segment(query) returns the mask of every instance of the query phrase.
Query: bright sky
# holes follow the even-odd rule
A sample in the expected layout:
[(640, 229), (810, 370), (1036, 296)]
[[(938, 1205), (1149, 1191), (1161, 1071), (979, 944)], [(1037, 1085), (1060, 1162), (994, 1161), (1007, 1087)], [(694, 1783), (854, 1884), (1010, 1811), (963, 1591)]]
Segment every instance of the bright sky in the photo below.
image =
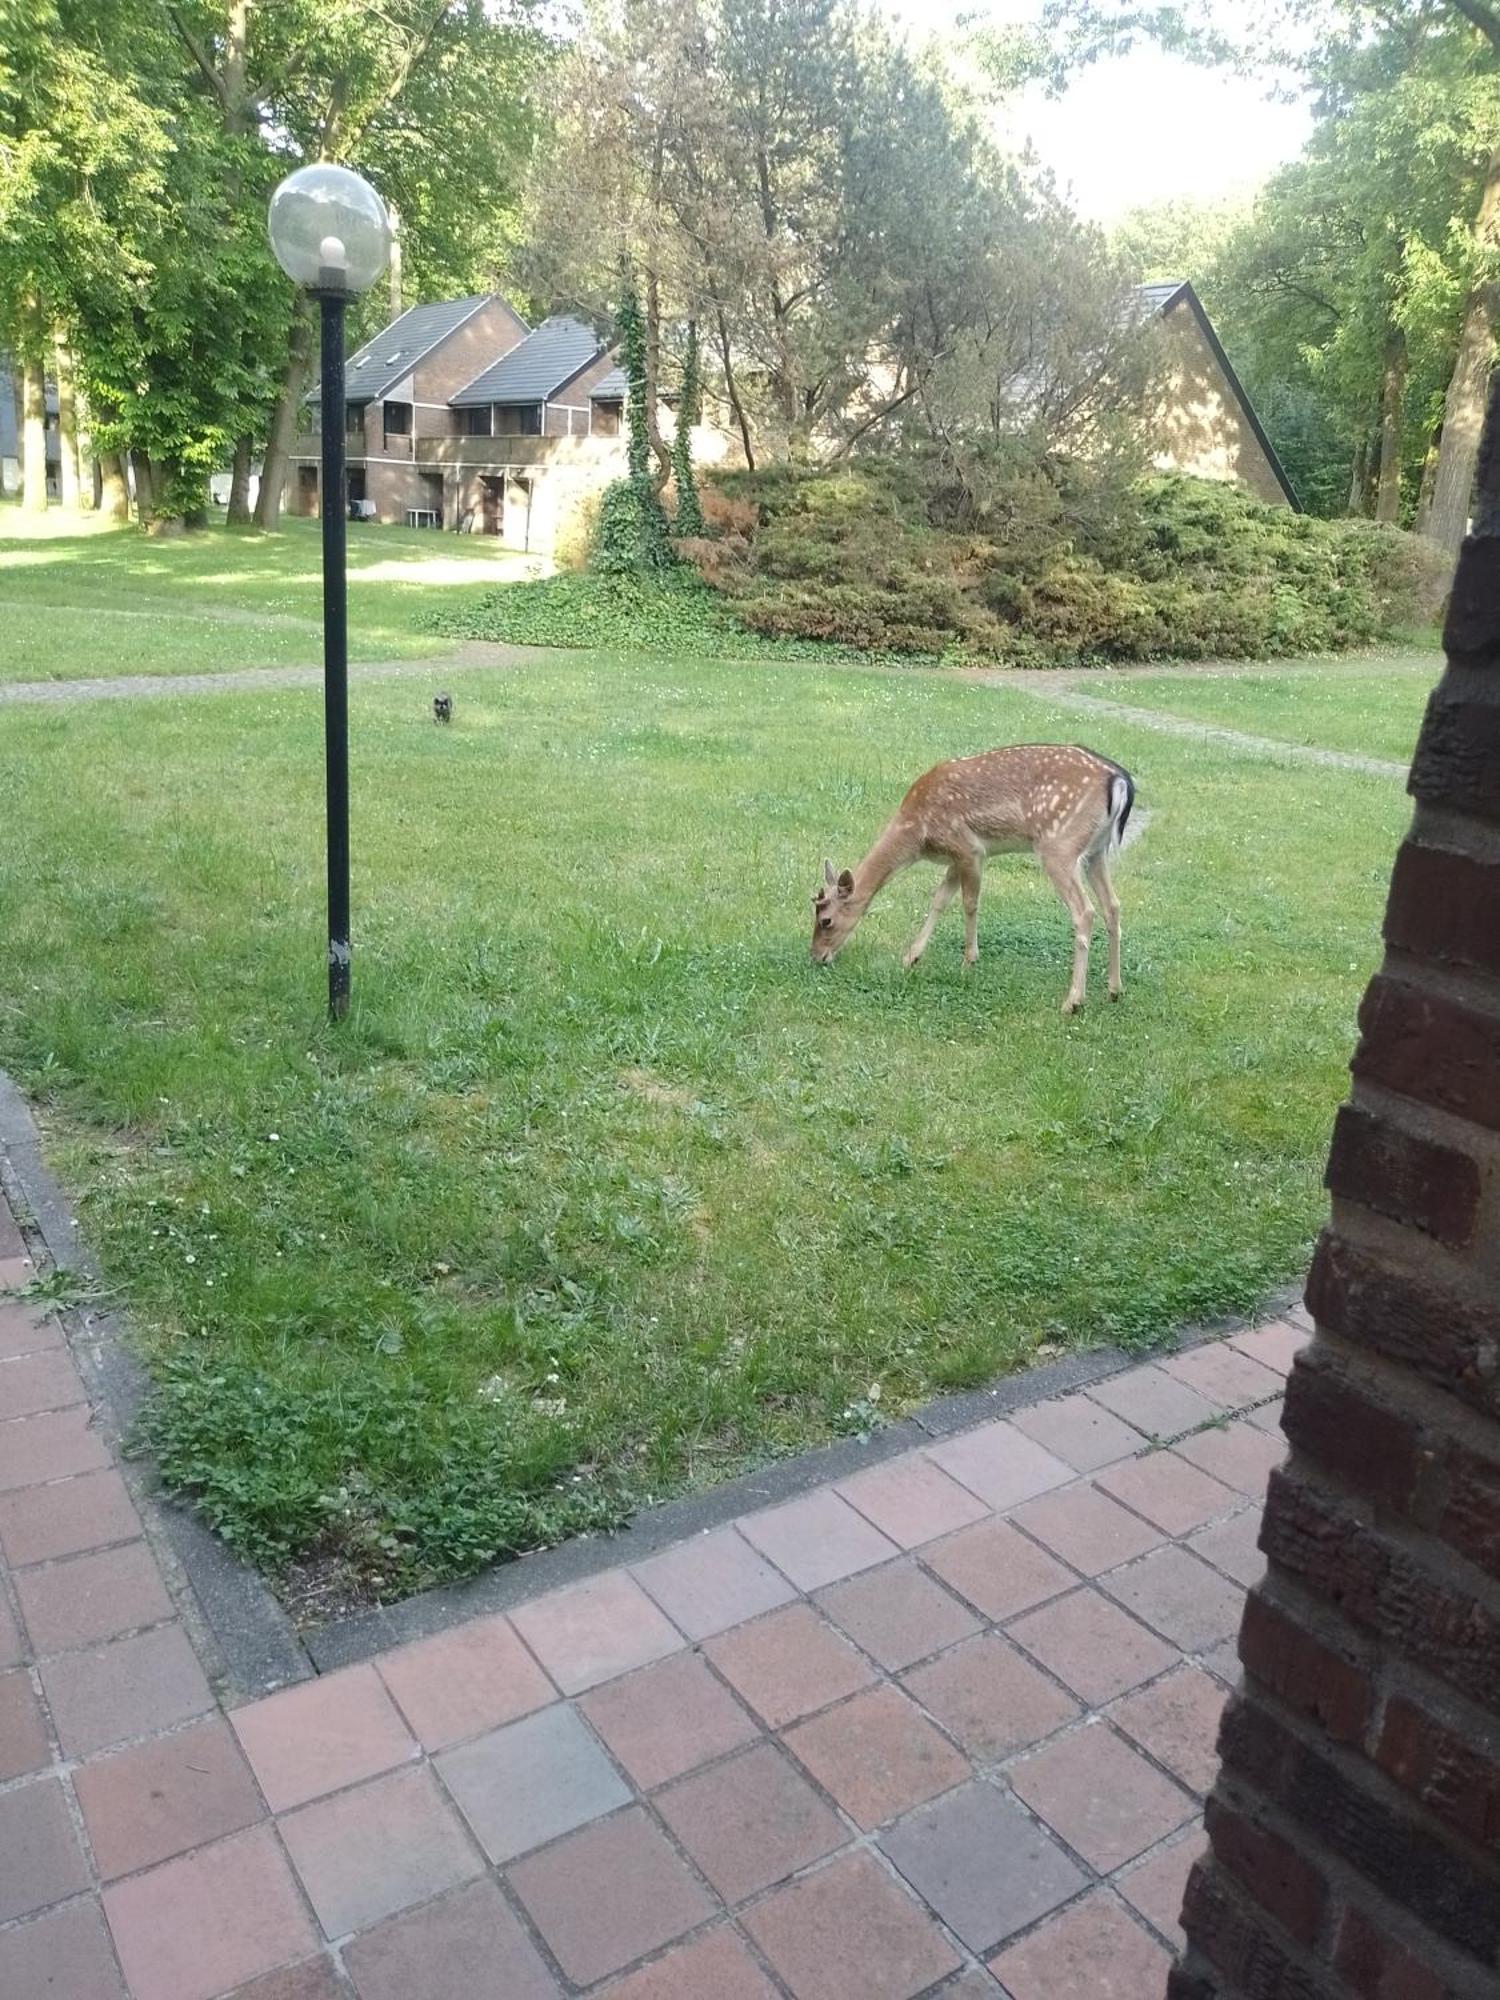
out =
[[(1061, 99), (1049, 101), (1040, 90), (1027, 91), (1007, 112), (1001, 135), (1015, 147), (1028, 141), (1084, 215), (1107, 224), (1129, 209), (1178, 196), (1208, 200), (1255, 190), (1277, 166), (1298, 154), (1311, 125), (1306, 103), (1289, 105), (1268, 101), (1262, 84), (1206, 69), (1145, 46), (1127, 57), (1100, 63), (1080, 75)], [(883, 0), (888, 10), (917, 32), (950, 30), (959, 15), (984, 16), (1001, 23), (1026, 22), (1040, 13), (1038, 0)]]

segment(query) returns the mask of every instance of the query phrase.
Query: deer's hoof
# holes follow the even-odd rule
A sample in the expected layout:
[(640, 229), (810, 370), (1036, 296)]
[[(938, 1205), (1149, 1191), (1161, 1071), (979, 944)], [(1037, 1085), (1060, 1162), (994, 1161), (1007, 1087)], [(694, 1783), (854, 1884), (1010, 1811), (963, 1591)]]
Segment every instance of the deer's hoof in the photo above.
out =
[(1064, 1018), (1072, 1017), (1081, 1011), (1083, 1002), (1069, 999), (1063, 1003), (1061, 1011)]
[(1118, 1002), (1122, 999), (1123, 995), (1122, 989), (1111, 989), (1109, 993), (1109, 998), (1111, 1002)]

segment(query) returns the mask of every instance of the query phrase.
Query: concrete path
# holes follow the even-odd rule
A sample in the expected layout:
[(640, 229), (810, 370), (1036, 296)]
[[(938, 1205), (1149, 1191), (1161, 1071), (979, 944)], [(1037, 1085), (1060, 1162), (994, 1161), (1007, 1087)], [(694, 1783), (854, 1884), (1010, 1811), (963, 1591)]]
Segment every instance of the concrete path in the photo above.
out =
[[(224, 1713), (191, 1642), (198, 1622), (156, 1565), (55, 1316), (0, 1297), (0, 1992), (9, 2000), (561, 2000), (912, 2000), (931, 1995), (1047, 2000), (1160, 2000), (1199, 1824), (1245, 1585), (1256, 1575), (1259, 1499), (1280, 1453), (1282, 1379), (1305, 1332), (1289, 1320), (1188, 1350), (947, 1438), (638, 1562)], [(0, 1292), (31, 1277), (24, 1241), (0, 1198)]]
[[(205, 674), (145, 675), (0, 683), (0, 704), (70, 705), (89, 702), (168, 698), (177, 696), (322, 687), (323, 670), (320, 665), (293, 667), (249, 667)], [(438, 689), (449, 675), (481, 668), (514, 668), (540, 656), (536, 650), (475, 641), (462, 643), (456, 650), (435, 656), (350, 664), (350, 683), (425, 676)]]

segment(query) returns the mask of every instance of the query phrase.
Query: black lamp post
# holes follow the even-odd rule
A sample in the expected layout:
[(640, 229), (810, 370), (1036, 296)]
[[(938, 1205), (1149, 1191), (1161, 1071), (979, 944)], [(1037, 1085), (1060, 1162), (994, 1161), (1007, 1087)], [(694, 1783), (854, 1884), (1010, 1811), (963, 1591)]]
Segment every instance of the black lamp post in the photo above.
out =
[(293, 172), (278, 185), (271, 198), (268, 221), (272, 250), (288, 277), (319, 300), (321, 320), (321, 449), (320, 510), (322, 519), (326, 754), (329, 1008), (334, 1019), (348, 1015), (351, 978), (348, 749), (344, 313), (348, 298), (368, 289), (388, 263), (392, 232), (386, 209), (375, 189), (348, 169), (321, 162)]

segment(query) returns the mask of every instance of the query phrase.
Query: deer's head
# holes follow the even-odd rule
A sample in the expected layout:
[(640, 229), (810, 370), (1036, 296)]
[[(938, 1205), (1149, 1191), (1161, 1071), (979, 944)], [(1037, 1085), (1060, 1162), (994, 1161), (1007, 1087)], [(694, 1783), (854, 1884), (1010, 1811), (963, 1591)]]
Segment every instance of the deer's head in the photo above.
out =
[(813, 898), (814, 920), (811, 949), (813, 963), (830, 964), (855, 927), (862, 912), (853, 899), (854, 877), (848, 868), (836, 874), (831, 861), (824, 860), (824, 884)]

